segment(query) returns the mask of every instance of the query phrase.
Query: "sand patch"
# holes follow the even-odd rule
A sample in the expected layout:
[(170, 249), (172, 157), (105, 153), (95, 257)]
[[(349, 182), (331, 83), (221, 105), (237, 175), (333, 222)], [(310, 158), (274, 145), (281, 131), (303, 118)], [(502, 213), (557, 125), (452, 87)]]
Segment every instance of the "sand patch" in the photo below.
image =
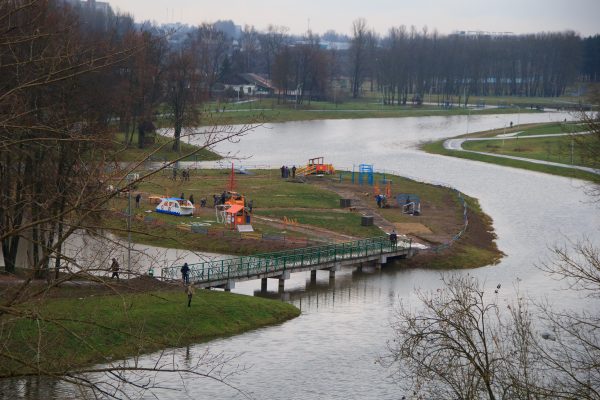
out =
[(420, 223), (393, 223), (397, 231), (401, 234), (431, 234), (433, 233), (429, 228), (424, 225)]

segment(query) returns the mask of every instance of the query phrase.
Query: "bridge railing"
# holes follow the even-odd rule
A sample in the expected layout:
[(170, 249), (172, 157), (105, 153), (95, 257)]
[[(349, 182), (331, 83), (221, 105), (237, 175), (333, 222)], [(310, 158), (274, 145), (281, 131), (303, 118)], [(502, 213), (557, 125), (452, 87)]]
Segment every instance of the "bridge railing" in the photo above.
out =
[[(190, 281), (197, 283), (217, 281), (267, 274), (289, 271), (300, 268), (355, 259), (375, 255), (382, 255), (400, 250), (409, 250), (411, 246), (411, 239), (399, 239), (396, 245), (391, 243), (388, 236), (383, 236), (342, 243), (294, 249), (283, 251), (231, 258), (220, 260), (212, 260), (190, 265)], [(174, 280), (181, 278), (179, 265), (162, 269), (162, 278)]]

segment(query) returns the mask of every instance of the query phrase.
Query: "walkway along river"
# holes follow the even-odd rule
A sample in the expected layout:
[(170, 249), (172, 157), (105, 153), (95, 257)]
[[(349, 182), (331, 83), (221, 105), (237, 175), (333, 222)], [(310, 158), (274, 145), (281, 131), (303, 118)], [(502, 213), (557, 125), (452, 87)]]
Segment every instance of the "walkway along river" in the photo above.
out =
[[(532, 297), (560, 298), (561, 305), (571, 307), (588, 307), (573, 292), (563, 291), (555, 295), (561, 284), (547, 277), (533, 266), (549, 256), (548, 246), (587, 236), (592, 242), (600, 243), (600, 213), (596, 205), (590, 203), (583, 192), (584, 182), (555, 176), (461, 159), (426, 154), (416, 149), (419, 142), (458, 135), (466, 132), (466, 116), (363, 120), (341, 120), (270, 124), (241, 139), (241, 144), (224, 144), (216, 150), (236, 152), (252, 157), (246, 164), (301, 165), (309, 158), (321, 156), (336, 166), (350, 167), (354, 164), (371, 163), (377, 168), (400, 171), (407, 176), (430, 182), (442, 182), (479, 199), (483, 210), (493, 218), (500, 248), (507, 256), (497, 265), (461, 272), (477, 276), (491, 289), (501, 282), (503, 290), (499, 293), (506, 299), (513, 297), (515, 285)], [(247, 373), (233, 377), (231, 382), (259, 399), (399, 399), (403, 395), (395, 384), (387, 379), (388, 372), (375, 363), (377, 356), (385, 352), (386, 341), (392, 338), (390, 323), (399, 300), (414, 302), (414, 288), (435, 289), (440, 287), (439, 272), (427, 270), (408, 270), (393, 266), (379, 270), (366, 269), (361, 272), (343, 268), (330, 282), (328, 272), (318, 273), (316, 282), (310, 283), (310, 272), (293, 274), (286, 284), (285, 299), (301, 308), (302, 316), (281, 325), (257, 330), (238, 336), (179, 350), (184, 363), (186, 353), (200, 353), (208, 346), (213, 351), (241, 355), (236, 361), (250, 367)], [(160, 399), (216, 398), (221, 400), (242, 398), (236, 391), (206, 379), (189, 378), (186, 382), (186, 391), (158, 391)], [(517, 119), (516, 115), (470, 116), (469, 126), (470, 132), (501, 127)], [(521, 114), (521, 123), (572, 119), (568, 114)], [(238, 283), (233, 291), (250, 295), (260, 290), (260, 280)], [(160, 384), (180, 389), (179, 379), (174, 377)], [(278, 299), (277, 281), (273, 279), (268, 288), (270, 294)]]

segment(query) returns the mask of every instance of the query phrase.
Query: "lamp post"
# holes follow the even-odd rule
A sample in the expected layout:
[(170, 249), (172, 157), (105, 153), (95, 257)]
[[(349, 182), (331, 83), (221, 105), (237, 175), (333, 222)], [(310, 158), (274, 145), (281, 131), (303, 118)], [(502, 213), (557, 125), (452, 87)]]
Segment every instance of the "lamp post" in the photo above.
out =
[(128, 208), (127, 219), (128, 241), (128, 248), (127, 271), (127, 278), (130, 279), (131, 269), (131, 216), (132, 212), (131, 207), (131, 190), (132, 188), (131, 183), (134, 179), (134, 174), (130, 173), (126, 175), (126, 179), (128, 186)]
[(469, 132), (469, 121), (470, 113), (470, 109), (468, 109), (467, 119), (467, 123), (466, 134), (470, 133)]

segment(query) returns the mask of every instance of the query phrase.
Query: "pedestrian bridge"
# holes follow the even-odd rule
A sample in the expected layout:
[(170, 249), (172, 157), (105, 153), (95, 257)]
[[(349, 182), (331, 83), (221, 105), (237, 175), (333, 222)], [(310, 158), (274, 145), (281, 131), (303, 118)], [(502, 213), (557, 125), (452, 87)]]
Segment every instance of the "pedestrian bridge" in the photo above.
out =
[[(229, 290), (235, 287), (235, 282), (258, 279), (262, 279), (261, 289), (266, 290), (267, 278), (274, 278), (279, 279), (279, 286), (282, 290), (285, 282), (293, 272), (311, 271), (315, 275), (317, 270), (329, 270), (331, 278), (343, 266), (348, 266), (370, 264), (380, 266), (392, 258), (405, 258), (413, 256), (412, 240), (399, 238), (397, 243), (392, 243), (388, 236), (377, 237), (348, 242), (320, 246), (292, 249), (284, 251), (231, 258), (220, 260), (212, 260), (189, 265), (190, 271), (189, 275), (190, 283), (203, 288), (218, 287)], [(181, 280), (180, 266), (162, 268), (162, 280)]]

